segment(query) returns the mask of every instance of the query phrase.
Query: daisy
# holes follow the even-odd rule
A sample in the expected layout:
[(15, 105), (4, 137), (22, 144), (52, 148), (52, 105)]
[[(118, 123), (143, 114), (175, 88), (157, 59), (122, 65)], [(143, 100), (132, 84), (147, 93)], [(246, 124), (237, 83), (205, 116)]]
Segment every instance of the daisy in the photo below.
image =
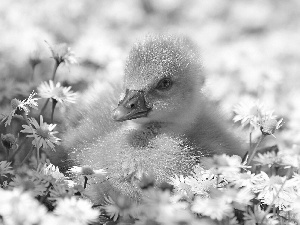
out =
[(8, 76), (3, 76), (3, 74), (0, 78), (0, 102), (3, 102), (3, 100), (10, 100), (17, 96), (27, 96), (31, 89), (31, 86), (24, 82), (18, 82), (14, 79)]
[(88, 166), (83, 166), (81, 167), (77, 166), (73, 166), (73, 167), (69, 169), (69, 172), (76, 174), (87, 176), (91, 176), (103, 178), (102, 177), (107, 174), (107, 172), (103, 169), (94, 170), (92, 167)]
[(292, 148), (282, 149), (278, 152), (278, 156), (280, 160), (280, 164), (287, 166), (291, 166), (296, 168), (300, 168), (300, 146), (298, 145), (293, 145)]
[(275, 163), (278, 163), (279, 160), (275, 151), (270, 151), (272, 152), (267, 152), (263, 154), (259, 153), (253, 158), (253, 161), (255, 161), (261, 165), (266, 165), (270, 166)]
[[(287, 182), (289, 186), (293, 186), (300, 187), (300, 174), (295, 172), (294, 172), (291, 179), (287, 180)], [(299, 191), (299, 195), (300, 197), (300, 193)]]
[(253, 174), (249, 171), (245, 172), (247, 173), (239, 173), (236, 177), (235, 175), (235, 179), (231, 181), (237, 188), (242, 188), (240, 187), (248, 188), (252, 188), (253, 185), (252, 180), (255, 175), (256, 174)]
[(130, 203), (126, 201), (126, 200), (124, 197), (120, 196), (119, 198), (118, 205), (109, 195), (108, 197), (104, 196), (106, 203), (105, 205), (100, 208), (102, 208), (106, 211), (105, 212), (109, 218), (113, 219), (113, 221), (115, 221), (121, 216), (123, 216), (126, 212), (126, 210), (128, 214), (128, 210), (130, 207)]
[(262, 118), (258, 123), (258, 124), (263, 135), (271, 135), (276, 138), (274, 135), (275, 131), (281, 127), (282, 125), (283, 118), (282, 118), (278, 121), (275, 119), (266, 118)]
[(230, 217), (233, 213), (233, 209), (228, 198), (221, 194), (219, 195), (218, 193), (218, 195), (211, 197), (213, 198), (208, 198), (196, 197), (196, 198), (193, 203), (191, 209), (193, 212), (202, 214), (204, 216), (208, 216), (212, 219), (216, 219), (216, 220), (220, 221), (226, 217)]
[(293, 210), (293, 213), (295, 213), (295, 216), (298, 222), (300, 222), (300, 197), (298, 197), (292, 204), (291, 206)]
[(205, 170), (198, 165), (196, 167), (195, 165), (192, 175), (185, 178), (185, 183), (189, 185), (191, 190), (194, 194), (199, 195), (204, 197), (208, 197), (209, 196), (209, 192), (212, 188), (216, 188), (217, 186), (217, 176), (216, 176), (209, 170)]
[(143, 193), (143, 202), (141, 215), (146, 215), (147, 218), (157, 222), (157, 224), (190, 224), (193, 217), (189, 211), (187, 210), (188, 206), (187, 202), (180, 200), (182, 199), (180, 195), (171, 195), (171, 191), (165, 191), (150, 189)]
[(153, 174), (150, 174), (148, 175), (144, 173), (141, 178), (139, 185), (140, 188), (142, 189), (146, 189), (154, 186), (155, 182), (155, 178), (154, 178)]
[(15, 98), (11, 100), (11, 112), (7, 115), (4, 116), (1, 121), (2, 122), (6, 120), (5, 125), (5, 126), (10, 125), (12, 119), (15, 115), (19, 115), (26, 116), (28, 115), (30, 110), (29, 110), (28, 106), (37, 110), (38, 103), (36, 101), (39, 99), (33, 97), (37, 94), (33, 91), (29, 96), (28, 98), (22, 101)]
[(255, 193), (259, 192), (264, 188), (265, 184), (268, 180), (269, 178), (267, 174), (265, 172), (261, 171), (260, 173), (255, 175), (252, 178), (251, 176), (252, 189)]
[(246, 188), (242, 188), (237, 191), (234, 188), (235, 192), (234, 197), (233, 196), (232, 202), (235, 209), (244, 210), (245, 210), (246, 206), (253, 204), (251, 202), (251, 201), (255, 196), (253, 192), (247, 187)]
[(98, 220), (99, 212), (98, 210), (92, 208), (92, 204), (89, 201), (81, 199), (76, 199), (75, 197), (71, 197), (71, 198), (58, 199), (57, 201), (57, 205), (54, 211), (54, 214), (62, 218), (66, 219), (74, 224), (88, 225), (89, 224)]
[(259, 205), (255, 205), (257, 206), (254, 206), (254, 210), (249, 210), (247, 214), (246, 212), (244, 215), (245, 225), (252, 225), (261, 224), (261, 223), (264, 218), (264, 223), (262, 224), (270, 225), (274, 225), (279, 224), (279, 221), (275, 220), (277, 219), (272, 218), (272, 214), (269, 214), (265, 216), (265, 211), (261, 210), (260, 206)]
[(12, 191), (0, 189), (0, 214), (2, 217), (4, 224), (39, 224), (47, 213), (46, 207), (42, 205), (27, 192), (24, 192), (16, 188)]
[(201, 161), (201, 164), (203, 167), (211, 170), (213, 174), (217, 175), (221, 175), (222, 174), (225, 178), (226, 179), (227, 178), (231, 180), (233, 176), (235, 176), (239, 173), (240, 173), (241, 168), (245, 168), (247, 167), (242, 164), (242, 158), (236, 155), (230, 156), (223, 154), (221, 155), (215, 155), (212, 157), (203, 158)]
[(158, 205), (158, 215), (156, 216), (156, 220), (158, 224), (191, 224), (191, 222), (194, 218), (192, 214), (187, 209), (187, 204), (184, 202), (178, 201), (174, 202), (172, 201), (173, 199), (171, 197), (171, 201), (168, 202), (167, 203)]
[(48, 164), (44, 164), (42, 168), (41, 169), (42, 174), (46, 175), (50, 175), (51, 176), (57, 180), (61, 180), (65, 179), (65, 177), (59, 170), (59, 168), (54, 165), (50, 163)]
[(272, 177), (269, 177), (257, 187), (254, 190), (254, 192), (258, 193), (258, 194), (257, 198), (261, 200), (262, 203), (269, 205), (273, 203), (273, 204), (281, 210), (288, 209), (289, 209), (292, 202), (297, 198), (297, 194), (296, 191), (293, 186), (287, 185), (283, 187), (282, 187), (285, 183), (286, 177), (274, 176), (270, 176)]
[(73, 221), (69, 221), (68, 219), (61, 217), (60, 217), (49, 213), (45, 215), (39, 225), (51, 225), (55, 224), (60, 225), (60, 224), (67, 225), (82, 225), (80, 224), (74, 224), (74, 222)]
[(186, 178), (185, 178), (181, 175), (178, 177), (176, 174), (175, 176), (170, 178), (170, 182), (169, 183), (174, 186), (175, 192), (179, 194), (181, 194), (188, 197), (192, 197), (193, 195), (190, 185), (186, 183)]
[(7, 174), (13, 174), (13, 171), (11, 165), (10, 167), (11, 162), (4, 161), (0, 161), (0, 179), (3, 175), (3, 177), (7, 177), (6, 173)]
[(259, 128), (258, 123), (259, 120), (263, 115), (268, 117), (269, 119), (273, 119), (277, 117), (273, 115), (273, 111), (267, 111), (264, 106), (264, 104), (263, 104), (258, 101), (254, 102), (255, 101), (249, 101), (247, 102), (242, 102), (235, 106), (233, 111), (236, 114), (233, 119), (235, 123), (239, 121), (241, 122), (242, 127), (244, 127), (248, 125), (250, 126), (250, 133), (254, 130)]
[(52, 99), (56, 100), (59, 103), (63, 104), (70, 103), (74, 103), (76, 102), (77, 94), (70, 90), (71, 88), (71, 86), (67, 87), (63, 87), (60, 82), (57, 82), (55, 85), (54, 82), (51, 80), (49, 80), (49, 83), (45, 82), (41, 83), (39, 87), (37, 88), (38, 90), (39, 95), (43, 98)]
[(45, 195), (45, 193), (49, 184), (48, 182), (42, 179), (38, 179), (37, 177), (28, 175), (26, 176), (22, 175), (22, 176), (17, 174), (16, 176), (12, 178), (12, 180), (9, 184), (10, 187), (19, 188), (20, 188), (26, 191), (30, 191), (31, 195), (34, 197), (41, 196)]
[(37, 50), (32, 51), (29, 56), (29, 62), (32, 68), (36, 68), (34, 67), (39, 64), (39, 62), (40, 64), (42, 60), (41, 59), (41, 51), (39, 49), (35, 49)]
[[(95, 170), (89, 166), (77, 167), (79, 166), (72, 166), (74, 167), (70, 168), (68, 172), (71, 173), (78, 175), (82, 175), (83, 176), (84, 180), (83, 186), (84, 190), (87, 186), (89, 178), (90, 179), (93, 181), (95, 181), (95, 177), (96, 178), (106, 179), (105, 175), (108, 173), (105, 170), (101, 169)], [(79, 178), (78, 177), (75, 177), (75, 178)], [(79, 177), (80, 178), (82, 178), (83, 177)]]
[(46, 148), (50, 148), (55, 151), (54, 146), (54, 144), (59, 145), (60, 143), (60, 139), (54, 136), (54, 135), (59, 132), (53, 130), (56, 126), (56, 124), (48, 124), (44, 122), (43, 121), (43, 117), (44, 116), (40, 115), (40, 125), (34, 118), (28, 119), (31, 125), (23, 125), (21, 126), (25, 129), (21, 130), (22, 133), (28, 133), (27, 137), (33, 137), (34, 139), (31, 143), (38, 149), (42, 148), (40, 147)]
[(66, 198), (70, 198), (74, 197), (75, 191), (74, 189), (67, 186), (67, 185), (68, 184), (64, 185), (61, 183), (53, 183), (52, 181), (52, 188), (50, 188), (50, 193), (49, 200), (53, 201), (57, 201), (57, 200)]
[(2, 144), (5, 148), (9, 150), (13, 150), (17, 148), (18, 147), (17, 142), (17, 140), (13, 134), (8, 133), (8, 134), (5, 135), (1, 134), (1, 140)]
[(75, 54), (73, 51), (72, 52), (70, 47), (68, 47), (66, 43), (62, 43), (57, 45), (52, 46), (52, 47), (46, 42), (48, 44), (52, 54), (52, 56), (56, 61), (58, 65), (61, 63), (65, 63), (66, 65), (73, 64), (77, 64), (78, 62), (76, 56), (75, 58)]

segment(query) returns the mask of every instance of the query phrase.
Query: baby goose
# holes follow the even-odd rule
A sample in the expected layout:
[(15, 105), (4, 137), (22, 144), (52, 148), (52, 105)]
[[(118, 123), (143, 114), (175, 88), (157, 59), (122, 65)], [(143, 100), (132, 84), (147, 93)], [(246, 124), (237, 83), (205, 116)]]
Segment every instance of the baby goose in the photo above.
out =
[(148, 40), (143, 43), (136, 45), (131, 51), (126, 67), (124, 85), (126, 89), (125, 94), (118, 106), (113, 113), (114, 120), (119, 121), (131, 120), (140, 130), (150, 125), (156, 127), (160, 127), (160, 133), (178, 135), (186, 140), (186, 144), (192, 146), (202, 153), (209, 154), (221, 153), (236, 154), (242, 154), (240, 147), (229, 133), (224, 126), (225, 124), (216, 108), (203, 94), (201, 90), (205, 81), (205, 77), (202, 71), (199, 55), (192, 43), (186, 39), (174, 38), (165, 38), (159, 37)]
[[(102, 101), (107, 97), (111, 99), (107, 93), (99, 97), (101, 105), (95, 110), (85, 110), (82, 122), (76, 125), (72, 132), (65, 137), (65, 146), (71, 150), (80, 164), (107, 169), (109, 180), (93, 187), (97, 193), (94, 200), (107, 192), (112, 195), (116, 192), (128, 195), (138, 200), (139, 194), (138, 183), (144, 173), (153, 175), (158, 183), (165, 181), (175, 174), (188, 174), (194, 164), (198, 162), (199, 157), (222, 153), (243, 155), (241, 148), (235, 138), (227, 131), (224, 121), (213, 104), (208, 101), (201, 90), (205, 80), (197, 49), (189, 40), (182, 38), (166, 37), (160, 36), (149, 38), (145, 41), (134, 46), (131, 51), (125, 69), (124, 86), (125, 90), (117, 106), (112, 113), (113, 120), (108, 117), (109, 106)], [(105, 131), (96, 131), (101, 128)], [(96, 128), (95, 122), (100, 127)], [(112, 122), (112, 120), (124, 123)]]

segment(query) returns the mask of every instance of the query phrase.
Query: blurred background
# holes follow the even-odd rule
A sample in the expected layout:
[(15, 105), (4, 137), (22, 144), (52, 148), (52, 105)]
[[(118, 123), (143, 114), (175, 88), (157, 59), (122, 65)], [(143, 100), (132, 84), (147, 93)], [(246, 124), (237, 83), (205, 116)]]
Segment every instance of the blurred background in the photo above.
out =
[[(274, 109), (276, 114), (285, 121), (278, 138), (289, 143), (300, 143), (300, 0), (283, 1), (279, 0), (121, 0), (75, 0), (71, 1), (47, 0), (0, 0), (0, 112), (8, 107), (12, 98), (17, 97), (24, 100), (42, 81), (50, 79), (53, 62), (49, 48), (45, 40), (50, 44), (67, 43), (77, 55), (79, 65), (60, 66), (56, 78), (64, 84), (71, 85), (73, 90), (82, 93), (95, 83), (116, 82), (122, 79), (124, 64), (130, 47), (137, 41), (150, 34), (164, 32), (188, 35), (201, 49), (205, 72), (208, 76), (206, 90), (208, 95), (220, 104), (223, 109), (231, 118), (233, 106), (242, 101), (259, 99), (270, 109)], [(29, 60), (38, 55), (42, 60), (33, 73)], [(13, 132), (13, 127), (6, 128), (1, 124), (1, 133)]]

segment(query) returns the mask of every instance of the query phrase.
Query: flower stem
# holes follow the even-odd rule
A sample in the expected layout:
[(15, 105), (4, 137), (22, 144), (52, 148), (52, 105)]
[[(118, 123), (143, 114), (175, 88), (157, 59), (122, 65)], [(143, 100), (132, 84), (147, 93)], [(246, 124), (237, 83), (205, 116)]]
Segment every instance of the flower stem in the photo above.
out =
[(39, 149), (41, 148), (37, 148), (37, 168), (39, 166), (40, 160), (40, 153)]
[(41, 110), (40, 114), (43, 114), (44, 110), (45, 110), (47, 105), (49, 101), (49, 98), (48, 98), (45, 103), (42, 109)]
[(9, 156), (9, 149), (5, 147), (5, 158), (8, 162)]
[(47, 188), (45, 192), (45, 195), (42, 196), (40, 200), (41, 203), (45, 203), (44, 202), (47, 197), (49, 193), (50, 188), (53, 186), (52, 183), (50, 183)]
[(28, 126), (32, 126), (31, 125), (25, 112), (22, 112), (22, 116), (28, 125)]
[(249, 165), (253, 159), (256, 153), (258, 148), (262, 141), (265, 137), (267, 135), (262, 134), (260, 137), (260, 138), (252, 152), (248, 160), (247, 165)]
[(12, 161), (13, 160), (15, 155), (21, 150), (21, 148), (25, 142), (26, 140), (26, 138), (24, 138), (21, 143), (18, 147), (18, 149), (12, 153), (12, 154), (8, 159), (8, 161)]
[(35, 80), (34, 79), (34, 77), (36, 65), (33, 65), (32, 68), (31, 81)]
[(252, 132), (250, 132), (249, 135), (249, 152), (251, 152), (252, 146)]
[(84, 189), (86, 189), (88, 179), (85, 175), (84, 177), (84, 187), (83, 185)]
[(57, 69), (59, 65), (59, 63), (56, 59), (55, 62), (52, 75), (52, 81), (54, 81), (56, 74)]
[(30, 150), (22, 161), (19, 165), (20, 166), (22, 166), (31, 155), (33, 151), (34, 147), (33, 145), (32, 145)]
[(279, 195), (279, 194), (282, 190), (289, 177), (292, 170), (291, 169), (290, 167), (289, 170), (288, 170), (286, 178), (282, 184), (280, 188), (274, 197), (271, 203), (266, 210), (264, 216), (261, 221), (260, 224), (263, 224), (263, 222), (268, 214), (272, 208), (273, 205), (275, 201)]
[(52, 100), (52, 106), (51, 119), (51, 123), (53, 123), (53, 119), (55, 107), (57, 103), (57, 100), (53, 99)]

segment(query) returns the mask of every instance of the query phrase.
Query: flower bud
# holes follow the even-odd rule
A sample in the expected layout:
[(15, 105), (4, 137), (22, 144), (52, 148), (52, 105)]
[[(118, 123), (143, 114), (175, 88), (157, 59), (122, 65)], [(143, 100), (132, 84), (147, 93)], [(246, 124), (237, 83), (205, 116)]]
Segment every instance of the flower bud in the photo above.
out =
[(155, 180), (153, 176), (154, 175), (148, 175), (148, 176), (145, 174), (143, 174), (141, 179), (139, 185), (141, 189), (147, 189), (154, 186), (155, 182)]
[(11, 100), (11, 106), (13, 110), (17, 109), (18, 107), (21, 103), (21, 101), (15, 98)]
[(3, 146), (8, 150), (15, 149), (17, 147), (17, 143), (16, 139), (14, 135), (9, 133), (10, 134), (3, 135), (2, 133), (1, 136), (1, 141)]
[(40, 63), (41, 63), (40, 51), (38, 50), (36, 50), (32, 52), (31, 53), (29, 57), (29, 62), (32, 68), (36, 68), (34, 67), (39, 64)]
[(269, 119), (265, 121), (261, 124), (260, 129), (263, 135), (273, 135), (275, 133), (276, 129), (278, 129), (282, 126), (281, 122), (282, 124), (282, 119), (278, 121), (275, 119)]

